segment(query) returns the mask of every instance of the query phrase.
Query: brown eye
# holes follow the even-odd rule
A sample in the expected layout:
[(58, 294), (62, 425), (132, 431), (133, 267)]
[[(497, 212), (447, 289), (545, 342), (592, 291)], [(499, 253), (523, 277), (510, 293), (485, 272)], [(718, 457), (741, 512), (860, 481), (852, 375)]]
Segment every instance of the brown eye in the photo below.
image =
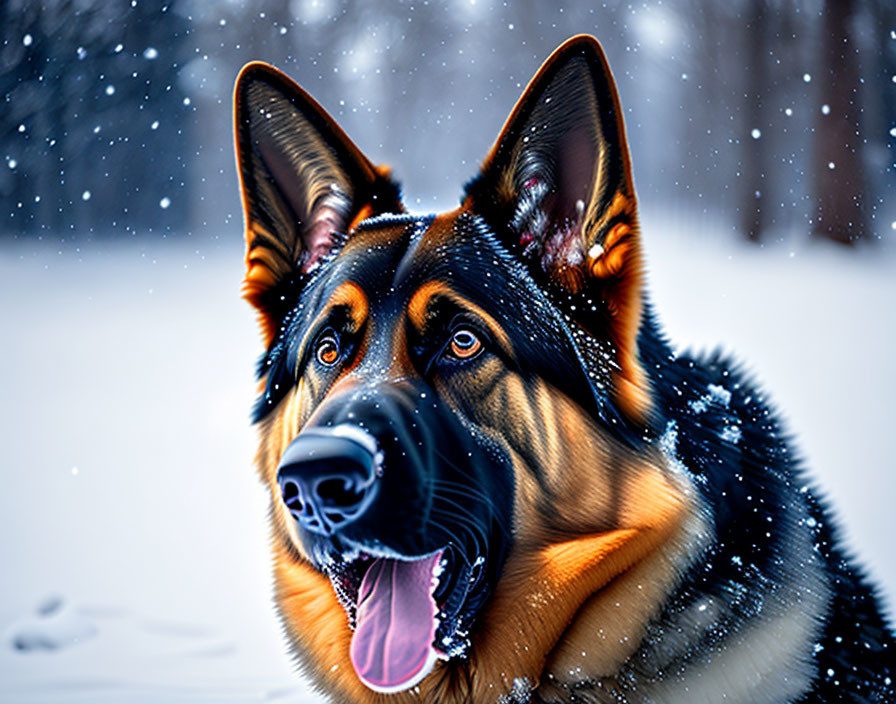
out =
[(460, 329), (455, 332), (451, 338), (450, 349), (452, 355), (457, 358), (463, 360), (469, 359), (478, 354), (482, 347), (482, 343), (476, 334), (467, 329)]
[(332, 366), (337, 362), (340, 356), (340, 350), (338, 342), (334, 335), (331, 333), (324, 336), (319, 342), (317, 346), (316, 353), (317, 358), (320, 363), (326, 366)]

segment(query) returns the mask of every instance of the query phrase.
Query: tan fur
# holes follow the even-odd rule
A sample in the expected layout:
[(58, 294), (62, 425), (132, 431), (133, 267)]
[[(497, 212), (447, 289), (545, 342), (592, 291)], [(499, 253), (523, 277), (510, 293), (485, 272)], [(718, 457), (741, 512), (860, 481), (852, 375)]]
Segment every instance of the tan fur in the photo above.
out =
[(552, 653), (545, 668), (546, 678), (539, 694), (545, 702), (566, 702), (569, 697), (569, 689), (584, 679), (613, 681), (622, 666), (637, 650), (645, 634), (647, 625), (658, 613), (669, 591), (673, 589), (689, 562), (688, 554), (694, 544), (707, 540), (708, 530), (701, 513), (695, 510), (689, 489), (682, 483), (681, 492), (691, 504), (688, 518), (680, 522), (661, 547), (633, 568), (586, 601)]
[[(243, 298), (257, 309), (257, 319), (261, 329), (263, 344), (268, 347), (276, 335), (277, 321), (271, 318), (263, 309), (260, 302), (265, 292), (275, 285), (281, 273), (278, 271), (279, 265), (277, 258), (271, 250), (260, 248), (255, 248), (253, 244), (259, 235), (264, 236), (269, 236), (264, 227), (257, 223), (247, 223), (245, 257), (245, 264), (246, 270), (241, 289)], [(286, 252), (281, 245), (280, 250), (285, 257)]]
[(356, 329), (361, 327), (368, 315), (369, 311), (369, 304), (366, 295), (361, 287), (352, 281), (348, 281), (343, 283), (335, 290), (330, 299), (328, 309), (337, 306), (346, 306), (349, 310), (352, 321)]
[(441, 296), (450, 300), (469, 310), (485, 323), (504, 353), (513, 358), (513, 346), (509, 337), (496, 320), (479, 306), (457, 294), (444, 282), (430, 281), (420, 287), (407, 304), (409, 319), (419, 330), (424, 327), (427, 308), (434, 298)]

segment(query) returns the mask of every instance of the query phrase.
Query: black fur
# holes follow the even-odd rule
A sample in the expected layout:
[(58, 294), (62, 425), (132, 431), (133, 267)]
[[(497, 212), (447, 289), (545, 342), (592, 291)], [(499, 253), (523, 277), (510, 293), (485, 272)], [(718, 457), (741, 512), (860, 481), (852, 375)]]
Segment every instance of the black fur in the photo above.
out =
[[(780, 420), (762, 391), (731, 360), (718, 353), (707, 355), (675, 354), (659, 330), (652, 313), (647, 312), (641, 329), (639, 347), (662, 413), (657, 420), (664, 424), (674, 423), (677, 431), (676, 455), (695, 478), (695, 483), (713, 514), (717, 537), (708, 554), (685, 580), (683, 591), (724, 591), (729, 600), (733, 585), (748, 586), (738, 606), (743, 619), (761, 618), (765, 601), (751, 598), (751, 585), (765, 579), (779, 580), (783, 561), (790, 553), (782, 526), (796, 522), (793, 528), (810, 534), (813, 547), (821, 556), (833, 594), (828, 612), (817, 615), (824, 626), (814, 650), (816, 674), (811, 689), (798, 701), (802, 704), (837, 702), (896, 702), (896, 640), (884, 617), (875, 591), (850, 557), (843, 552), (829, 511), (815, 494)], [(741, 436), (737, 442), (720, 438), (727, 428), (738, 428)], [(730, 401), (710, 393), (710, 386), (730, 391)], [(706, 409), (696, 413), (693, 405), (703, 403)]]

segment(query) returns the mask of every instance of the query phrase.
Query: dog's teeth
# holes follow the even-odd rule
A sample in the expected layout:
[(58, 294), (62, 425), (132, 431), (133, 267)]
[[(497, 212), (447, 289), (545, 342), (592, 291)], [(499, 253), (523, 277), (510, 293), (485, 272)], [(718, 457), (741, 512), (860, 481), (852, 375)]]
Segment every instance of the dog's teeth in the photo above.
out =
[(330, 579), (333, 590), (338, 600), (346, 612), (349, 622), (350, 627), (354, 629), (356, 622), (356, 601), (357, 595), (350, 581), (346, 575), (330, 570), (327, 574)]

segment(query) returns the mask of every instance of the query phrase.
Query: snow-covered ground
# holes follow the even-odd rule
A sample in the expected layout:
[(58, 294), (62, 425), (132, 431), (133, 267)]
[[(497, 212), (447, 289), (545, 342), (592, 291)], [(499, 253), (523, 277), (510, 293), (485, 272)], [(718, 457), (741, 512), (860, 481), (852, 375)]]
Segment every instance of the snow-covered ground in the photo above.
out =
[[(254, 439), (247, 417), (254, 390), (252, 371), (258, 347), (253, 314), (238, 296), (242, 251), (235, 237), (224, 244), (198, 237), (136, 244), (4, 243), (0, 251), (0, 317), (3, 333), (0, 373), (0, 702), (310, 702), (319, 701), (293, 673), (271, 607), (264, 497), (251, 468)], [(891, 444), (896, 373), (892, 360), (896, 339), (896, 255), (887, 249), (855, 253), (820, 247), (761, 251), (735, 244), (727, 231), (713, 236), (700, 219), (669, 224), (646, 218), (652, 297), (672, 339), (685, 346), (712, 347), (722, 343), (753, 369), (782, 409), (814, 476), (830, 497), (851, 545), (879, 583), (890, 607), (896, 602), (896, 565), (892, 550), (894, 478)]]

